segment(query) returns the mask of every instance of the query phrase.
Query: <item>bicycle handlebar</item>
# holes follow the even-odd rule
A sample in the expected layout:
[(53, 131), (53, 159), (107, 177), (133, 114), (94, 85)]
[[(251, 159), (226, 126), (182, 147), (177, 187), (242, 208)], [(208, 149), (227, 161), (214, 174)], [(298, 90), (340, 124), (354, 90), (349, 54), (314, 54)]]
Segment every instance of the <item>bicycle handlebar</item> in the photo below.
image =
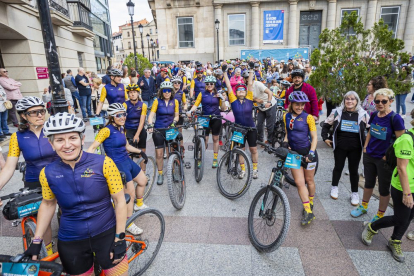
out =
[[(292, 150), (290, 150), (286, 148), (281, 147), (275, 148), (272, 147), (268, 144), (266, 144), (260, 141), (257, 141), (257, 145), (258, 144), (264, 147), (266, 152), (267, 151), (270, 154), (274, 154), (278, 157), (284, 160), (286, 160), (287, 156), (289, 153), (298, 155), (298, 153)], [(307, 157), (303, 156), (302, 156), (302, 161), (305, 161)]]
[(55, 271), (50, 275), (53, 276), (59, 276), (63, 273), (63, 268), (60, 264), (52, 262), (38, 261), (34, 261), (29, 258), (24, 256), (23, 254), (20, 254), (15, 256), (5, 255), (0, 255), (0, 263), (30, 263), (39, 264), (41, 269), (46, 269)]
[(41, 193), (41, 188), (38, 188), (30, 190), (28, 188), (24, 188), (19, 191), (21, 192), (15, 193), (11, 193), (11, 194), (0, 197), (0, 200), (4, 200), (11, 199), (21, 196), (26, 195), (37, 193)]

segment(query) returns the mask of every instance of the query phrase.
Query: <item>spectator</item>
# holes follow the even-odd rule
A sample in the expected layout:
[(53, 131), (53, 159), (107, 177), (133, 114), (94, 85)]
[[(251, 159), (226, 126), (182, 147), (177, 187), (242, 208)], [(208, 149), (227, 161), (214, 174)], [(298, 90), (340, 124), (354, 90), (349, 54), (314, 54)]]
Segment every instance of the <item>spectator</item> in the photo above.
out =
[(129, 83), (130, 85), (131, 81), (128, 74), (128, 67), (126, 66), (122, 66), (122, 70), (123, 74), (121, 81), (122, 85), (123, 83), (125, 88)]
[(152, 72), (152, 73), (154, 77), (157, 76), (158, 71), (156, 63), (153, 63)]
[(0, 86), (2, 86), (6, 93), (8, 101), (9, 100), (10, 100), (13, 106), (12, 108), (8, 110), (8, 115), (10, 118), (12, 122), (15, 127), (18, 127), (19, 123), (18, 118), (17, 120), (16, 110), (15, 106), (18, 100), (22, 99), (23, 97), (20, 90), (21, 83), (13, 79), (8, 76), (8, 71), (4, 68), (0, 68)]
[(168, 73), (168, 69), (165, 67), (163, 67), (162, 69), (161, 67), (160, 74), (157, 75), (156, 80), (156, 89), (158, 90), (160, 86), (161, 83), (168, 80), (169, 82)]
[(78, 113), (78, 104), (76, 100), (78, 100), (80, 106), (80, 96), (78, 91), (76, 85), (75, 79), (72, 74), (72, 70), (69, 69), (68, 68), (66, 77), (63, 80), (64, 85), (65, 83), (65, 87), (69, 89), (71, 93), (73, 101), (73, 106), (75, 110), (75, 113)]
[(111, 65), (107, 67), (107, 71), (105, 76), (102, 79), (102, 84), (107, 85), (105, 84), (109, 84), (111, 83), (111, 79), (109, 75), (108, 76), (108, 71), (114, 68), (113, 67), (112, 65)]
[(304, 68), (305, 68), (305, 80), (303, 81), (307, 82), (309, 78), (312, 73), (312, 69), (310, 65), (311, 64), (306, 64)]
[(131, 72), (130, 79), (130, 84), (137, 84), (138, 82), (139, 75), (136, 70), (134, 70)]
[(92, 116), (91, 109), (91, 88), (90, 86), (88, 77), (87, 77), (83, 68), (79, 68), (78, 70), (78, 74), (75, 79), (75, 81), (79, 91), (81, 102), (81, 108), (82, 114), (84, 121), (87, 121), (87, 116), (91, 117)]
[(8, 113), (6, 108), (4, 104), (7, 99), (7, 97), (6, 93), (2, 87), (0, 86), (0, 131), (0, 142), (3, 141), (6, 136), (10, 136), (12, 135), (9, 131), (8, 124), (7, 126), (7, 121)]
[[(72, 94), (68, 88), (64, 88), (65, 96), (65, 98), (68, 104), (68, 112), (73, 114), (75, 113), (73, 108), (74, 102), (72, 96)], [(43, 102), (47, 103), (52, 101), (52, 95), (50, 92), (50, 87), (46, 88), (44, 88), (44, 92), (42, 96), (42, 98)]]
[[(102, 89), (105, 86), (100, 78), (97, 78), (93, 79), (92, 93), (91, 97), (94, 114), (96, 114), (97, 108), (98, 100), (100, 97)], [(101, 116), (103, 112), (101, 110)]]
[(151, 72), (147, 67), (144, 71), (144, 76), (143, 76), (138, 80), (138, 84), (141, 90), (141, 96), (142, 100), (147, 106), (149, 110), (151, 109), (153, 101), (153, 99), (156, 95), (156, 87), (154, 79), (151, 75)]
[[(401, 92), (400, 94), (396, 95), (396, 113), (399, 114), (400, 112), (400, 107), (402, 110), (401, 116), (404, 120), (406, 116), (406, 106), (405, 101), (407, 96), (410, 92), (410, 88), (405, 91)], [(411, 69), (409, 66), (405, 65), (406, 66), (402, 66), (401, 71), (402, 69), (401, 75), (398, 76), (398, 83), (404, 84), (409, 83), (411, 83), (412, 76), (411, 75)]]
[(376, 111), (376, 107), (374, 101), (374, 97), (373, 95), (376, 90), (383, 88), (388, 88), (387, 82), (385, 78), (382, 76), (378, 76), (373, 78), (369, 81), (369, 82), (367, 86), (367, 91), (368, 93), (364, 100), (363, 99), (362, 107), (370, 116)]

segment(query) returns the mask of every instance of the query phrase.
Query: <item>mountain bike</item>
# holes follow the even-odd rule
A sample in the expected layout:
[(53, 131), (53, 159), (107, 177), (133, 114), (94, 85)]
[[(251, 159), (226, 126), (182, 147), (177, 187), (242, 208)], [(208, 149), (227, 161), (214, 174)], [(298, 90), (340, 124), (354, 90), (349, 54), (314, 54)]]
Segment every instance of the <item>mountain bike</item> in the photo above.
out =
[[(247, 191), (251, 184), (252, 180), (253, 168), (251, 158), (241, 149), (246, 135), (249, 130), (255, 130), (255, 128), (247, 127), (231, 122), (226, 119), (219, 117), (230, 123), (229, 131), (232, 135), (229, 150), (221, 158), (218, 165), (216, 179), (217, 177), (217, 183), (221, 194), (229, 199), (235, 199), (244, 195)], [(242, 173), (241, 165), (244, 161), (245, 173)]]
[(269, 142), (272, 147), (276, 147), (276, 143), (280, 146), (284, 140), (286, 134), (285, 125), (283, 119), (283, 114), (288, 111), (284, 108), (284, 99), (277, 99), (276, 117), (273, 132), (270, 136), (271, 137)]
[[(94, 134), (95, 139), (101, 129), (104, 128), (105, 120), (105, 118), (103, 117), (94, 117), (89, 119), (90, 124), (93, 126)], [(100, 144), (97, 148), (95, 152), (97, 154), (101, 155), (105, 155), (104, 147), (103, 144)]]
[(194, 150), (194, 166), (195, 178), (196, 182), (200, 182), (202, 180), (204, 172), (204, 162), (206, 147), (205, 134), (206, 130), (205, 129), (209, 127), (209, 119), (201, 115), (201, 111), (196, 111), (192, 117), (193, 124), (194, 134), (192, 141), (194, 145), (188, 147), (189, 151)]

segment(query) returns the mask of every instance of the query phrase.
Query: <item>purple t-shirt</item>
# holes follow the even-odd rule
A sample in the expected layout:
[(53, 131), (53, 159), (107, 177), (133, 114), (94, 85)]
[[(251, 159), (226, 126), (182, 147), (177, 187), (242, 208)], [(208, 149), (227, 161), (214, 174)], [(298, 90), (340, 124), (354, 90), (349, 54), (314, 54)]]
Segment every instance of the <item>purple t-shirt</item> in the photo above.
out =
[[(371, 138), (368, 144), (366, 151), (367, 154), (374, 158), (380, 159), (384, 157), (387, 149), (390, 145), (393, 132), (403, 130), (405, 130), (404, 122), (402, 118), (401, 118), (399, 114), (395, 114), (392, 127), (391, 126), (391, 116), (396, 112), (392, 111), (387, 116), (383, 117), (379, 117), (377, 112), (373, 113), (369, 121), (371, 134)], [(373, 133), (376, 129), (380, 131), (384, 131), (384, 140), (376, 138)], [(385, 127), (386, 129), (386, 135), (385, 132)], [(380, 135), (376, 136), (379, 137)]]

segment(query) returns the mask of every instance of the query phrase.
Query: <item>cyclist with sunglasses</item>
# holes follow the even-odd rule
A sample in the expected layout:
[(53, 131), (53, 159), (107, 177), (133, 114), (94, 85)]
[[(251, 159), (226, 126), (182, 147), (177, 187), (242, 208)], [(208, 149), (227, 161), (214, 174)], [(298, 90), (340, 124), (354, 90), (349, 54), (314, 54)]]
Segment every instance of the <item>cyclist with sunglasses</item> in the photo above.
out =
[(351, 216), (355, 217), (359, 217), (367, 212), (369, 201), (373, 193), (377, 177), (380, 196), (379, 207), (376, 215), (372, 218), (371, 223), (383, 217), (388, 205), (390, 198), (390, 190), (392, 175), (392, 170), (385, 167), (385, 154), (388, 147), (399, 137), (405, 132), (404, 122), (400, 115), (391, 110), (391, 105), (394, 100), (394, 92), (390, 89), (386, 88), (382, 88), (375, 91), (373, 96), (377, 111), (372, 114), (369, 120), (370, 129), (367, 135), (363, 149), (363, 160), (365, 180), (365, 184), (362, 202), (357, 208), (351, 211)]
[[(6, 163), (0, 174), (0, 190), (6, 185), (13, 175), (21, 153), (22, 153), (26, 163), (25, 179), (24, 186), (26, 188), (33, 189), (40, 188), (39, 175), (42, 168), (54, 161), (59, 159), (58, 155), (53, 150), (48, 140), (43, 133), (43, 125), (45, 122), (45, 117), (46, 111), (44, 102), (39, 97), (25, 97), (18, 101), (15, 108), (20, 116), (21, 123), (18, 132), (12, 134), (10, 141), (8, 156)], [(52, 245), (52, 232), (50, 224), (46, 233), (44, 239), (48, 255), (53, 254)], [(0, 206), (2, 204), (0, 199)]]
[[(156, 156), (156, 161), (158, 169), (158, 175), (157, 184), (162, 186), (164, 177), (163, 176), (163, 154), (166, 143), (165, 136), (166, 131), (164, 130), (154, 133), (153, 132), (153, 128), (167, 128), (171, 126), (175, 126), (179, 120), (179, 102), (173, 97), (175, 97), (173, 88), (173, 84), (169, 81), (161, 82), (160, 88), (158, 92), (158, 98), (154, 100), (148, 120), (148, 131), (153, 134), (153, 139), (155, 148)], [(156, 116), (156, 120), (153, 125), (154, 116)]]
[(288, 109), (288, 113), (285, 113), (283, 117), (286, 130), (286, 135), (282, 146), (297, 152), (300, 155), (306, 157), (305, 162), (301, 162), (300, 156), (292, 156), (292, 163), (291, 169), (294, 180), (297, 186), (299, 195), (302, 201), (303, 207), (304, 209), (301, 224), (305, 225), (309, 224), (315, 217), (313, 213), (313, 203), (315, 192), (315, 183), (314, 179), (315, 169), (318, 161), (318, 157), (316, 152), (317, 142), (317, 132), (314, 117), (304, 111), (305, 105), (309, 100), (306, 94), (301, 91), (293, 91), (289, 96), (290, 103)]
[[(195, 72), (195, 76), (191, 82), (190, 89), (190, 98), (194, 99), (193, 98), (193, 97), (197, 98), (200, 93), (205, 91), (206, 87), (206, 86), (204, 81), (206, 77), (204, 74), (205, 73), (203, 68), (202, 67), (198, 67)], [(195, 96), (194, 94), (195, 92)]]
[[(100, 130), (93, 143), (88, 149), (87, 152), (92, 153), (102, 144), (103, 144), (106, 155), (111, 158), (119, 170), (125, 173), (127, 182), (125, 192), (131, 196), (131, 200), (127, 206), (127, 214), (129, 218), (132, 215), (134, 210), (136, 211), (148, 208), (143, 202), (144, 189), (147, 183), (147, 178), (145, 174), (141, 169), (129, 156), (128, 152), (141, 154), (144, 159), (147, 159), (145, 152), (134, 147), (129, 144), (126, 138), (125, 132), (126, 112), (125, 104), (114, 103), (108, 106), (107, 112), (109, 117), (109, 121), (105, 127)], [(137, 235), (141, 234), (144, 231), (133, 223), (128, 226), (126, 230), (132, 234)], [(133, 181), (137, 182), (136, 194), (134, 190), (134, 185)], [(137, 196), (137, 201), (135, 205), (135, 193)]]
[[(185, 94), (181, 88), (179, 87), (182, 87), (182, 79), (180, 76), (176, 76), (171, 79), (171, 81), (173, 85), (174, 94), (174, 98), (178, 101), (179, 105), (179, 113), (187, 111), (187, 102)], [(178, 125), (183, 125), (184, 119), (180, 116), (178, 121)], [(180, 128), (178, 132), (182, 133), (182, 128)], [(181, 140), (181, 147), (183, 147), (183, 140)]]
[(116, 103), (124, 103), (128, 98), (128, 96), (125, 87), (121, 82), (123, 76), (123, 72), (118, 69), (111, 69), (107, 72), (112, 82), (106, 84), (103, 88), (102, 88), (98, 106), (96, 110), (96, 116), (99, 116), (103, 106), (106, 98), (109, 104)]
[[(205, 82), (206, 90), (198, 94), (197, 98), (192, 108), (187, 114), (190, 117), (192, 113), (196, 110), (199, 105), (202, 104), (202, 115), (215, 115), (220, 116), (220, 106), (224, 110), (226, 110), (225, 102), (225, 98), (223, 94), (219, 94), (215, 86), (216, 80), (215, 76), (207, 76), (204, 81)], [(218, 168), (218, 163), (219, 137), (222, 125), (222, 120), (218, 118), (211, 118), (209, 122), (209, 128), (206, 129), (206, 146), (208, 143), (208, 139), (210, 131), (212, 132), (214, 154), (212, 168)]]

